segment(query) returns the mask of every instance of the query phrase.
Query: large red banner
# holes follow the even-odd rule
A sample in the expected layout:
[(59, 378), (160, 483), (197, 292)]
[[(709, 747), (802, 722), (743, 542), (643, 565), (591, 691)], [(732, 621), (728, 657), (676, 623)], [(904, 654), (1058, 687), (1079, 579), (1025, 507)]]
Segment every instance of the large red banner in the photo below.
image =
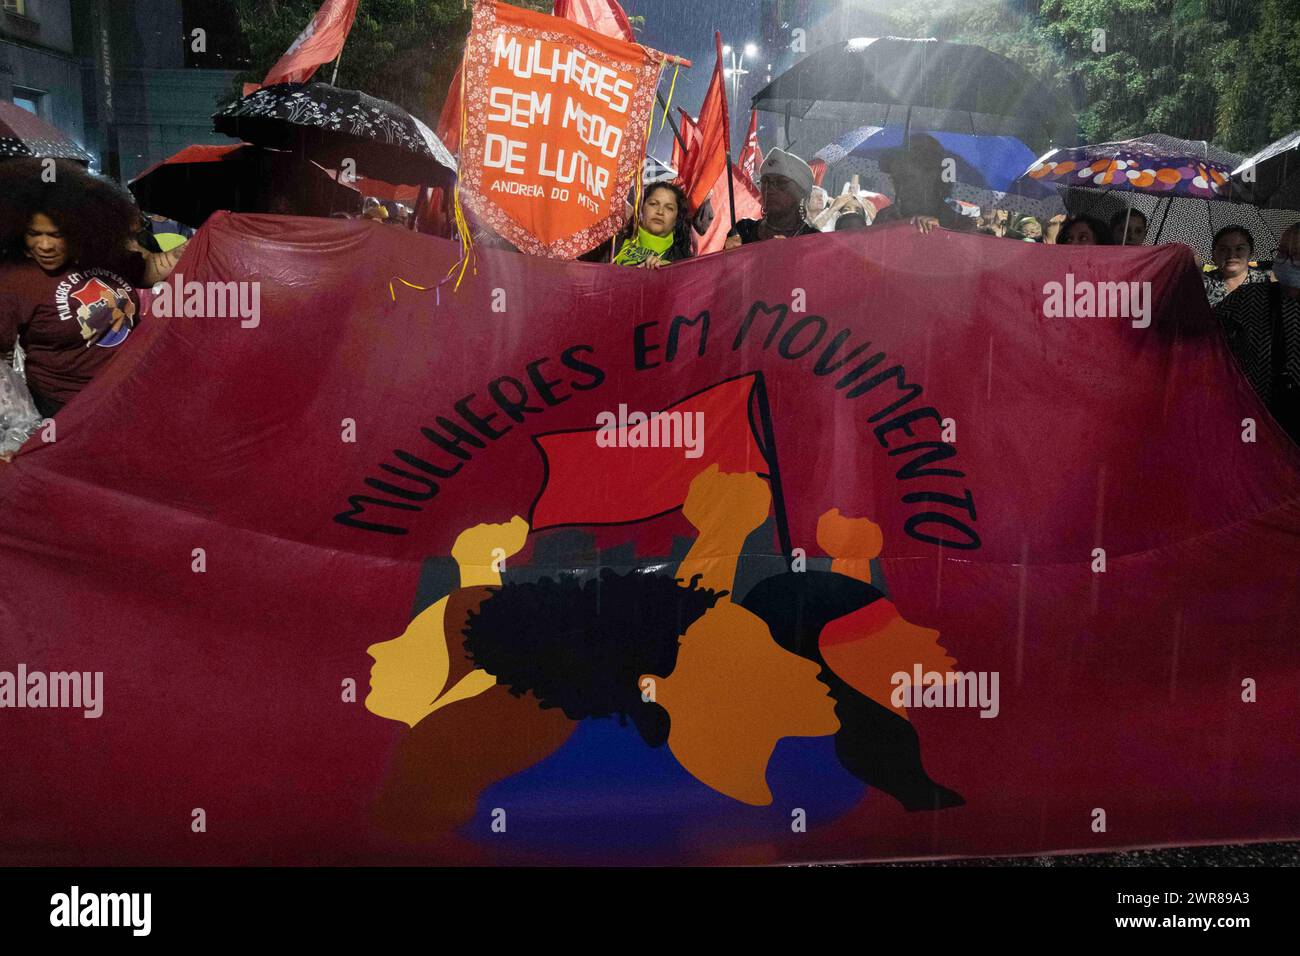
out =
[[(216, 214), (192, 241), (179, 267), (185, 282), (260, 282), (260, 319), (145, 316), (122, 355), (57, 417), (57, 440), (33, 439), (0, 476), (0, 750), (0, 862), (12, 863), (767, 862), (1034, 853), (1300, 837), (1300, 457), (1254, 397), (1208, 311), (1191, 255), (1180, 247), (1047, 247), (896, 227), (770, 242), (649, 272), (484, 251), (457, 293), (433, 287), (458, 257), (454, 244), (370, 223)], [(671, 410), (709, 415), (672, 455), (629, 469), (633, 429)], [(530, 528), (530, 510), (544, 490), (562, 505), (563, 528)], [(602, 429), (606, 437), (572, 452), (542, 437)], [(1085, 297), (1086, 283), (1138, 283), (1124, 310), (1112, 285)], [(588, 505), (622, 524), (586, 527)]]
[(465, 129), (461, 152), (461, 193), (468, 207), (518, 248), (533, 254), (572, 260), (617, 233), (624, 221), (626, 197), (642, 167), (643, 148), (663, 56), (640, 45), (602, 35), (568, 20), (537, 13), (492, 0), (476, 0), (464, 68)]

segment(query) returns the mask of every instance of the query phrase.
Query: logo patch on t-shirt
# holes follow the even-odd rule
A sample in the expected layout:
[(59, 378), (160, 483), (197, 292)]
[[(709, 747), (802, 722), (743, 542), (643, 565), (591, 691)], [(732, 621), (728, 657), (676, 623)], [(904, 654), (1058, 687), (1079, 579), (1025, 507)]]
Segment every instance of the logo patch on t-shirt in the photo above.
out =
[(105, 348), (114, 347), (126, 339), (134, 325), (136, 306), (131, 296), (131, 287), (124, 279), (110, 271), (97, 268), (68, 274), (56, 289), (55, 302), (60, 319), (65, 321), (75, 316), (88, 347), (92, 343)]

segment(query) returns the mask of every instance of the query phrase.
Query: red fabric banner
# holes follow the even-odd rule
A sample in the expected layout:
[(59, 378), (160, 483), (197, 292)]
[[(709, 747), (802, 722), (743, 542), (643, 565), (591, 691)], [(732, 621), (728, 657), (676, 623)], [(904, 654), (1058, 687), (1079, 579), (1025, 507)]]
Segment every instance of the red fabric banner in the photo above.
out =
[(547, 257), (573, 259), (599, 245), (623, 227), (626, 197), (640, 171), (646, 134), (663, 56), (644, 47), (608, 37), (573, 23), (491, 0), (476, 0), (466, 55), (465, 100), (467, 113), (461, 153), (461, 197), (472, 211), (522, 251)]
[(616, 0), (556, 0), (553, 10), (555, 16), (568, 19), (598, 33), (617, 39), (634, 42), (634, 34), (625, 12)]
[(321, 65), (338, 59), (356, 17), (358, 0), (325, 0), (312, 20), (285, 53), (270, 70), (263, 81), (263, 86), (289, 82), (306, 83)]
[(463, 62), (452, 78), (439, 118), (437, 132), (438, 137), (453, 155), (459, 155), (462, 127), (462, 101), (464, 66)]
[[(0, 744), (5, 755), (0, 854), (3, 864), (576, 862), (774, 862), (1034, 853), (1300, 838), (1300, 454), (1268, 416), (1230, 356), (1185, 247), (1049, 247), (897, 226), (773, 241), (655, 271), (570, 264), (484, 249), (457, 294), (436, 285), (459, 256), (453, 243), (368, 222), (215, 214), (189, 244), (174, 282), (258, 284), (256, 318), (150, 305), (119, 355), (57, 417), (57, 441), (34, 436), (0, 477)], [(692, 476), (681, 511), (616, 527), (529, 530), (526, 517), (548, 479), (538, 436), (597, 428), (604, 412), (669, 409), (744, 376), (762, 379), (767, 411), (733, 409), (727, 435), (771, 434), (769, 477), (709, 468)], [(604, 507), (660, 487), (650, 468), (612, 492), (600, 476), (625, 472), (625, 448), (593, 448), (570, 483)], [(725, 594), (710, 608), (663, 606), (688, 580)], [(894, 699), (892, 675), (920, 670), (907, 695)], [(807, 833), (791, 833), (791, 808), (807, 809)], [(494, 807), (509, 813), (506, 833), (492, 831)]]

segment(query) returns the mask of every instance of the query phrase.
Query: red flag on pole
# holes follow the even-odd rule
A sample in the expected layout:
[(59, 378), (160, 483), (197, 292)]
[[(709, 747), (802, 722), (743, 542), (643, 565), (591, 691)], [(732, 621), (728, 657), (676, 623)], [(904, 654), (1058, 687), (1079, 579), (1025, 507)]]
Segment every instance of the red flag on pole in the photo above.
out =
[(307, 82), (321, 65), (337, 58), (341, 52), (356, 16), (358, 0), (325, 0), (313, 19), (268, 73), (262, 85), (266, 86), (287, 82)]
[(439, 118), (437, 130), (438, 137), (453, 155), (459, 155), (462, 124), (461, 106), (463, 85), (464, 61), (462, 57), (462, 62), (451, 81)]
[(567, 19), (604, 35), (629, 42), (635, 42), (633, 31), (625, 12), (616, 0), (555, 0), (553, 11), (555, 16)]
[[(732, 225), (729, 216), (722, 213), (728, 208), (729, 197), (726, 169), (719, 175), (710, 194), (715, 215), (703, 237), (697, 242), (696, 255), (702, 255), (722, 251)], [(760, 219), (762, 215), (761, 194), (742, 168), (733, 164), (735, 212), (737, 220), (746, 219)]]
[[(763, 159), (762, 151), (759, 145), (757, 131), (757, 114), (755, 110), (751, 110), (751, 119), (746, 140), (736, 164), (741, 171), (744, 179), (750, 184), (756, 183)], [(737, 200), (739, 206), (739, 196)]]
[[(680, 180), (680, 174), (684, 167), (686, 152), (693, 150), (699, 139), (698, 127), (695, 120), (683, 109), (679, 108), (679, 124), (681, 139), (673, 137), (671, 164), (674, 169), (678, 170)], [(682, 146), (683, 140), (686, 144), (686, 150)]]
[(679, 177), (687, 191), (692, 209), (697, 209), (710, 194), (719, 174), (726, 172), (729, 147), (729, 125), (720, 33), (715, 33), (716, 59), (715, 68), (699, 115), (698, 126), (699, 142), (688, 152), (679, 168)]
[[(768, 472), (769, 467), (752, 429), (750, 407), (756, 377), (751, 374), (713, 386), (657, 413), (629, 411), (625, 405), (607, 413), (612, 420), (598, 428), (538, 435), (534, 439), (546, 462), (546, 481), (533, 508), (531, 523), (533, 530), (571, 524), (612, 524), (636, 521), (664, 514), (682, 505), (692, 480), (713, 463), (725, 472)], [(606, 493), (613, 488), (624, 489), (617, 495)]]

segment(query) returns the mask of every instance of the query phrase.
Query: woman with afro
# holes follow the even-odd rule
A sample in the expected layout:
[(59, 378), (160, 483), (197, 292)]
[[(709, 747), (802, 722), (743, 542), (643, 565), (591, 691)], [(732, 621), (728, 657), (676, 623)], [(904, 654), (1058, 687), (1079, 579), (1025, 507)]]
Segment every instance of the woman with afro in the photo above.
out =
[(0, 356), (11, 354), (17, 342), (24, 350), (28, 386), (42, 416), (53, 416), (103, 370), (138, 322), (139, 300), (134, 290), (167, 279), (182, 254), (183, 245), (167, 253), (147, 253), (133, 240), (142, 216), (128, 193), (111, 181), (91, 174), (73, 162), (18, 158), (0, 164), (0, 194), (6, 198), (0, 208)]

